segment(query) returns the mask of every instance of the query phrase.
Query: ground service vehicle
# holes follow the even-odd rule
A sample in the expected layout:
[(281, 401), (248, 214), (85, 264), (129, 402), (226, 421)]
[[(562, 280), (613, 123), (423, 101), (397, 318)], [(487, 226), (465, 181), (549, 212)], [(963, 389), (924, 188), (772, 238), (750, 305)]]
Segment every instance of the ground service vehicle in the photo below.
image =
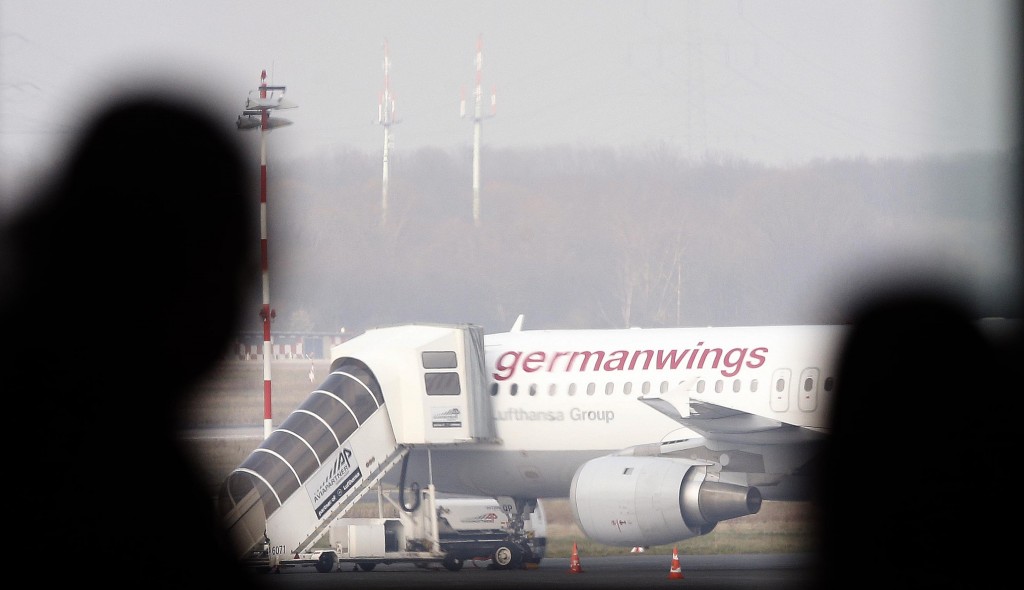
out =
[[(491, 498), (471, 497), (434, 498), (432, 487), (417, 494), (412, 507), (381, 493), (380, 497), (392, 504), (394, 509), (385, 512), (383, 502), (379, 502), (378, 517), (341, 517), (334, 520), (327, 531), (329, 548), (319, 549), (280, 560), (280, 567), (314, 566), (320, 573), (346, 569), (345, 563), (364, 571), (372, 571), (378, 564), (411, 563), (423, 567), (439, 564), (451, 571), (459, 571), (467, 561), (488, 562), (487, 567), (495, 569), (510, 569), (537, 566), (544, 555), (546, 546), (546, 523), (544, 511), (539, 502), (520, 527), (522, 534), (517, 534), (513, 525), (515, 517), (514, 507)], [(386, 512), (398, 515), (390, 517), (381, 516)]]

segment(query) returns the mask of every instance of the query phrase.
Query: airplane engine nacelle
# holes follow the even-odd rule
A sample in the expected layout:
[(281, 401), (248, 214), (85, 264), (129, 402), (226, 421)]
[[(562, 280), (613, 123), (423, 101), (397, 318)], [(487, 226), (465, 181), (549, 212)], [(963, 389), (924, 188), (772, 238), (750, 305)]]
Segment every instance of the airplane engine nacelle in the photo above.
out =
[(761, 505), (761, 494), (756, 488), (708, 480), (707, 464), (687, 460), (645, 456), (606, 456), (586, 462), (576, 472), (571, 483), (570, 502), (576, 522), (587, 536), (600, 543), (616, 546), (646, 546), (672, 543), (711, 532), (719, 521), (757, 513)]

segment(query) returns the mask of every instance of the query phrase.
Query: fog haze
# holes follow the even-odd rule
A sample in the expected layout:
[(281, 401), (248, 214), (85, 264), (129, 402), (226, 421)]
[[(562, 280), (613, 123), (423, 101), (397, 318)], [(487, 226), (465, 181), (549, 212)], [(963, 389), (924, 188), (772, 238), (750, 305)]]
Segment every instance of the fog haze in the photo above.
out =
[[(0, 212), (14, 213), (36, 180), (60, 166), (61, 150), (103, 102), (128, 90), (154, 86), (200, 99), (231, 128), (264, 69), (298, 107), (273, 114), (293, 123), (267, 134), (271, 300), (278, 313), (275, 330), (350, 330), (408, 321), (480, 323), (489, 331), (504, 330), (522, 312), (528, 328), (844, 322), (849, 300), (868, 288), (915, 276), (937, 276), (970, 299), (982, 316), (1016, 311), (1020, 257), (1016, 169), (1019, 162), (1017, 12), (1013, 2), (740, 2), (494, 2), (262, 2), (38, 2), (3, 0), (0, 4)], [(459, 116), (459, 95), (472, 96), (477, 40), (482, 47), (482, 90), (497, 97), (496, 112), (482, 122), (481, 224), (471, 220), (472, 122)], [(389, 48), (397, 122), (392, 128), (388, 219), (381, 224), (383, 130), (377, 119), (385, 39)], [(247, 131), (238, 138), (257, 163), (259, 132)]]
[(532, 328), (833, 323), (846, 321), (850, 300), (871, 290), (916, 278), (941, 277), (948, 288), (978, 304), (981, 315), (1004, 315), (1014, 309), (1016, 218), (1007, 215), (1011, 156), (994, 154), (913, 160), (828, 160), (782, 169), (737, 160), (689, 161), (668, 150), (623, 151), (566, 147), (487, 151), (480, 227), (472, 222), (466, 152), (423, 149), (395, 161), (388, 224), (381, 226), (378, 159), (353, 152), (326, 160), (278, 164), (271, 192), (284, 202), (276, 207), (272, 270), (279, 311), (288, 308), (299, 317), (282, 316), (281, 325), (355, 328), (412, 321), (475, 322), (493, 330), (507, 329), (520, 312)]

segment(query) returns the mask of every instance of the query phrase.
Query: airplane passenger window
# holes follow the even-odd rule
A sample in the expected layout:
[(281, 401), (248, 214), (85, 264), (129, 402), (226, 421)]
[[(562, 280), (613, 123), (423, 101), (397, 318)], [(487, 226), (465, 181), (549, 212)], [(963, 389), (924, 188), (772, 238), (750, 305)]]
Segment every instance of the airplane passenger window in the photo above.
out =
[(535, 384), (531, 384), (529, 390), (529, 395), (531, 396), (535, 396), (537, 392), (537, 385)]
[(588, 384), (587, 389), (587, 395), (592, 395), (595, 393), (596, 389), (596, 384), (592, 382)]
[(518, 391), (518, 384), (513, 383), (510, 388), (510, 395), (513, 396), (517, 395)]
[(716, 380), (715, 387), (715, 392), (720, 394), (723, 390), (723, 381), (719, 379), (720, 380)]
[(804, 388), (805, 392), (809, 392), (812, 391), (813, 387), (813, 379), (809, 377), (805, 380), (804, 384)]
[(705, 389), (705, 381), (703, 380), (699, 380), (697, 384), (696, 389), (698, 393), (704, 393)]
[(667, 392), (669, 387), (669, 383), (666, 381), (662, 381), (660, 387), (660, 392), (663, 394)]
[(549, 389), (548, 391), (550, 396), (554, 396), (556, 393), (557, 388), (556, 384), (553, 383), (549, 385)]
[(568, 391), (568, 395), (572, 396), (575, 395), (577, 387), (576, 383), (570, 383)]
[(498, 383), (492, 383), (490, 387), (490, 395), (495, 397), (498, 393), (499, 386)]
[(757, 379), (752, 379), (751, 382), (750, 388), (751, 392), (756, 392), (758, 388), (758, 383)]
[(613, 393), (614, 389), (614, 385), (612, 382), (608, 382), (605, 387), (605, 391), (606, 395), (610, 395)]
[(649, 393), (650, 391), (650, 383), (649, 381), (645, 381), (642, 385), (642, 393), (645, 395)]
[(741, 387), (741, 382), (738, 378), (733, 381), (733, 391), (737, 393), (740, 391)]
[(623, 392), (624, 394), (629, 395), (631, 392), (632, 387), (632, 383), (630, 382), (626, 382), (623, 387)]
[(776, 383), (776, 391), (782, 393), (785, 389), (785, 380), (781, 378), (779, 378)]
[(830, 391), (833, 389), (834, 385), (834, 379), (833, 377), (829, 377), (825, 379), (824, 386), (823, 386), (825, 391)]

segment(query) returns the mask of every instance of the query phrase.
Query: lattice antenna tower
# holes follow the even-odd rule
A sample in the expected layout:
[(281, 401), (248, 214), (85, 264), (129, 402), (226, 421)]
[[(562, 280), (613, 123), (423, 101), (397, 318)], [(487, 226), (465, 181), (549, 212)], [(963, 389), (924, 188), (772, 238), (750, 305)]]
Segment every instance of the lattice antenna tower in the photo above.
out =
[[(474, 106), (472, 117), (474, 127), (473, 142), (473, 175), (472, 180), (473, 202), (473, 217), (475, 225), (480, 226), (480, 153), (482, 130), (482, 120), (487, 117), (493, 117), (496, 113), (496, 90), (492, 87), (490, 99), (490, 112), (484, 115), (482, 83), (482, 37), (478, 36), (475, 61), (476, 70), (474, 92)], [(463, 89), (460, 104), (460, 114), (463, 119), (467, 117), (465, 92)]]

